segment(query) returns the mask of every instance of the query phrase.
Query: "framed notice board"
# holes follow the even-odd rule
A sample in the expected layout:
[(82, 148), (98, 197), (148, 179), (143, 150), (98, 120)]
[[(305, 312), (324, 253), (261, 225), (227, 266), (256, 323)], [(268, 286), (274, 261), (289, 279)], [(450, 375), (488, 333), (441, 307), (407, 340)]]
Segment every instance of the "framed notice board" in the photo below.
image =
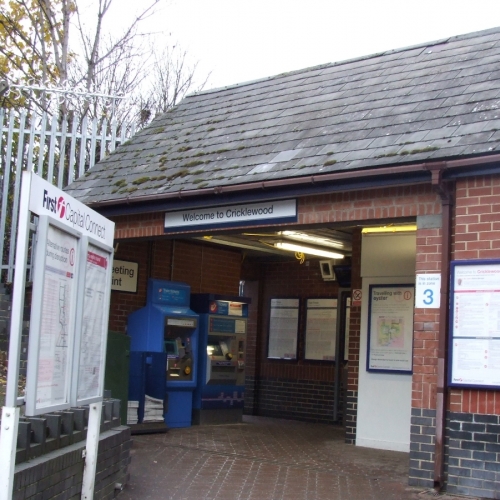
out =
[(368, 339), (367, 371), (412, 373), (413, 349), (413, 324), (414, 302), (415, 297), (413, 284), (393, 284), (389, 285), (370, 285), (369, 294)]
[(500, 387), (500, 259), (490, 260), (460, 261), (451, 261), (450, 337), (449, 342), (448, 382), (450, 386), (490, 389)]
[(273, 298), (270, 302), (269, 337), (268, 342), (268, 358), (294, 360), (297, 358), (297, 341), (298, 335), (300, 302), (298, 298)]
[(337, 299), (329, 298), (311, 298), (306, 300), (306, 319), (305, 342), (305, 351), (304, 358), (310, 360), (319, 360), (334, 361), (335, 357), (337, 330)]
[(28, 415), (37, 415), (70, 407), (70, 399), (72, 364), (71, 356), (75, 334), (75, 319), (77, 303), (77, 282), (82, 241), (82, 234), (47, 216), (41, 215), (39, 219), (38, 232), (38, 241), (39, 249), (36, 253), (29, 342), (27, 384), (26, 410)]

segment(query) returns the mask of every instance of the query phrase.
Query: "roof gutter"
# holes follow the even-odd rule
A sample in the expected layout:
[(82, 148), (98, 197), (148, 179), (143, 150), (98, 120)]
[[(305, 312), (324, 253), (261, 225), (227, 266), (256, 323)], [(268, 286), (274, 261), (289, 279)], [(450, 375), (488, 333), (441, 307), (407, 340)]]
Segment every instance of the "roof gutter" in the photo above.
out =
[(422, 162), (413, 164), (379, 168), (368, 170), (360, 170), (292, 178), (280, 179), (251, 183), (238, 184), (229, 186), (222, 186), (185, 191), (181, 190), (170, 193), (131, 197), (120, 200), (106, 200), (88, 204), (93, 208), (144, 203), (172, 199), (182, 199), (198, 197), (209, 195), (220, 195), (245, 191), (262, 190), (311, 184), (320, 184), (337, 181), (376, 177), (417, 172), (430, 171), (437, 167), (444, 170), (488, 164), (489, 163), (500, 162), (500, 154), (491, 155), (472, 158), (451, 160), (447, 161), (437, 160), (433, 162)]

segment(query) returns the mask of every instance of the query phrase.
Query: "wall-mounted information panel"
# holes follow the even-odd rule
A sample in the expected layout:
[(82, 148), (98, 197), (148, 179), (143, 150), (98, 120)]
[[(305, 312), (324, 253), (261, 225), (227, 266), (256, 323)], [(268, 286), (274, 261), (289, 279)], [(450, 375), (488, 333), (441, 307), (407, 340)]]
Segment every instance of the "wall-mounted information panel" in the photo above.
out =
[(369, 291), (368, 340), (367, 371), (373, 371), (411, 373), (412, 369), (413, 349), (413, 319), (415, 294), (414, 293), (414, 285), (406, 284), (396, 285), (371, 285)]
[(448, 372), (449, 386), (483, 388), (500, 388), (500, 259), (493, 260), (457, 261), (451, 262), (450, 339)]
[(335, 357), (337, 330), (337, 299), (329, 298), (311, 298), (306, 300), (306, 320), (305, 343), (305, 359), (316, 360), (334, 361)]
[(269, 336), (268, 345), (268, 358), (293, 360), (297, 358), (297, 344), (299, 321), (300, 300), (297, 298), (272, 298), (270, 304)]

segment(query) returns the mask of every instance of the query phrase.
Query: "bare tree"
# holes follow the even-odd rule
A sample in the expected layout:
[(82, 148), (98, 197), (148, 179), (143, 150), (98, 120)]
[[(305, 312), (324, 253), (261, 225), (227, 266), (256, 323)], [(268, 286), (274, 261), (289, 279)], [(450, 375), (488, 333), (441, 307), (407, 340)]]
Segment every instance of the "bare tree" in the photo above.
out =
[(202, 90), (208, 81), (209, 73), (200, 83), (195, 80), (196, 75), (197, 63), (190, 63), (186, 52), (175, 46), (167, 47), (159, 51), (152, 48), (153, 59), (149, 73), (149, 78), (146, 84), (147, 89), (142, 91), (137, 100), (138, 114), (137, 120), (142, 127), (158, 114), (164, 113), (172, 108), (190, 92), (194, 92)]
[(83, 0), (0, 0), (0, 78), (10, 83), (36, 83), (41, 86), (66, 87), (101, 96), (121, 95), (130, 97), (126, 101), (108, 100), (104, 98), (76, 100), (70, 104), (60, 100), (56, 110), (50, 110), (46, 98), (48, 94), (26, 96), (11, 100), (10, 105), (29, 107), (35, 106), (64, 115), (73, 111), (82, 119), (86, 116), (103, 120), (134, 118), (142, 125), (146, 124), (152, 116), (170, 109), (188, 92), (202, 88), (206, 80), (195, 87), (195, 76), (196, 64), (190, 65), (186, 54), (175, 47), (161, 49), (156, 52), (150, 48), (160, 44), (151, 42), (152, 34), (140, 32), (140, 27), (144, 20), (153, 13), (161, 0), (150, 0), (129, 22), (118, 35), (112, 36), (108, 26), (110, 22), (110, 8), (115, 0), (94, 0), (85, 17), (96, 21), (85, 24), (79, 5), (83, 6)]
[[(80, 36), (83, 53), (83, 64), (79, 65), (78, 70), (81, 76), (75, 78), (74, 85), (82, 84), (87, 91), (103, 90), (102, 85), (106, 84), (108, 92), (123, 94), (132, 90), (141, 82), (139, 70), (133, 68), (134, 61), (140, 67), (139, 63), (145, 52), (141, 47), (140, 40), (144, 35), (138, 33), (138, 27), (147, 17), (153, 13), (156, 6), (160, 0), (153, 0), (142, 10), (134, 18), (118, 37), (113, 38), (104, 31), (104, 20), (114, 0), (98, 0), (97, 5), (95, 29), (89, 33), (85, 31), (79, 10), (77, 14), (78, 32)], [(82, 111), (83, 116), (88, 115), (91, 106), (87, 103)]]

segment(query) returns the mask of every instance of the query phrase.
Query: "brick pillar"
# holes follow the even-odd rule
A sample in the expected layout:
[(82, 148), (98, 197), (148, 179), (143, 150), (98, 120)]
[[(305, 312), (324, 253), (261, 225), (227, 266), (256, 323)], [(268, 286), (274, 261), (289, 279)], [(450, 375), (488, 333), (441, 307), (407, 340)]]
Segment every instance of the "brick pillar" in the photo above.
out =
[[(436, 398), (438, 342), (439, 330), (439, 309), (430, 309), (416, 308), (414, 315), (414, 343), (412, 389), (409, 485), (425, 487), (432, 487), (434, 483), (434, 462), (436, 423)], [(435, 216), (423, 216), (417, 218), (417, 225), (416, 274), (440, 273), (441, 247), (441, 215)]]
[[(349, 337), (348, 372), (346, 396), (345, 415), (344, 421), (346, 429), (345, 438), (345, 442), (349, 444), (355, 444), (356, 432), (358, 392), (359, 364), (360, 340), (361, 306), (354, 307), (351, 301)], [(361, 229), (358, 229), (353, 232), (352, 239), (352, 262), (351, 289), (361, 289), (362, 283), (360, 275), (361, 257)]]

